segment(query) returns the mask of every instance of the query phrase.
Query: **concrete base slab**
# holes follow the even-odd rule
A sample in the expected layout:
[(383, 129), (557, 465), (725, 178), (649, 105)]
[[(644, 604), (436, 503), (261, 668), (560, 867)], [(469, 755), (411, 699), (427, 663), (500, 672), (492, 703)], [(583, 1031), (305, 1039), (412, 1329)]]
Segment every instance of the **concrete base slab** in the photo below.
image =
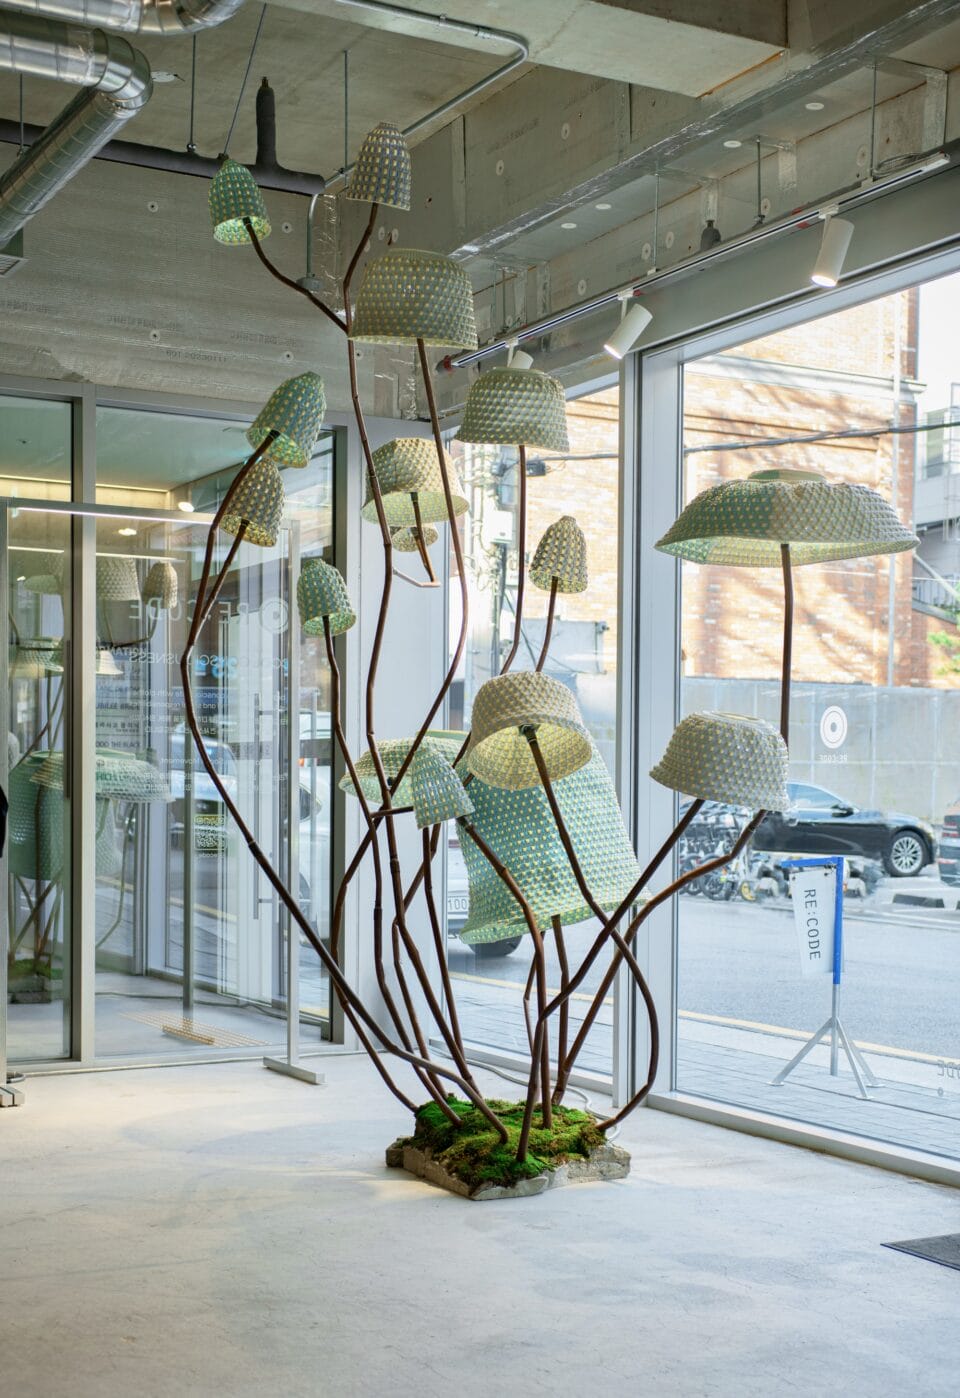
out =
[(402, 1137), (386, 1149), (385, 1160), (388, 1167), (401, 1168), (413, 1175), (459, 1196), (478, 1202), (509, 1198), (519, 1198), (542, 1194), (548, 1190), (570, 1184), (622, 1179), (630, 1173), (630, 1154), (623, 1148), (608, 1142), (593, 1151), (589, 1157), (569, 1161), (556, 1169), (518, 1182), (511, 1186), (486, 1184), (473, 1188), (448, 1170), (428, 1152), (411, 1145)]

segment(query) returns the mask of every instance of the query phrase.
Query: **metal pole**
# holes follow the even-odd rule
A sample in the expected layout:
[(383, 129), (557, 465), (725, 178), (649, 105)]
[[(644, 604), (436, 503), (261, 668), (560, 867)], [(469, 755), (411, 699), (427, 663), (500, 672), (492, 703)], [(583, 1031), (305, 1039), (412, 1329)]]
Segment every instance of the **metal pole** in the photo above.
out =
[(184, 768), (183, 870), (183, 903), (182, 988), (182, 1009), (184, 1018), (192, 1015), (194, 1007), (195, 937), (194, 893), (195, 879), (195, 806), (193, 738), (185, 723), (183, 752)]
[[(4, 891), (0, 903), (0, 991), (0, 1108), (22, 1105), (23, 1094), (7, 1084), (6, 1035), (7, 1019), (7, 964), (10, 945), (10, 904), (7, 894), (10, 880), (6, 850), (0, 860), (0, 887)], [(0, 512), (0, 655), (7, 657), (9, 638), (8, 611), (9, 590), (8, 511), (5, 506)], [(9, 681), (5, 672), (3, 682), (0, 686), (0, 732), (5, 740), (0, 744), (0, 777), (4, 791), (8, 791), (8, 751), (6, 735), (9, 731)]]

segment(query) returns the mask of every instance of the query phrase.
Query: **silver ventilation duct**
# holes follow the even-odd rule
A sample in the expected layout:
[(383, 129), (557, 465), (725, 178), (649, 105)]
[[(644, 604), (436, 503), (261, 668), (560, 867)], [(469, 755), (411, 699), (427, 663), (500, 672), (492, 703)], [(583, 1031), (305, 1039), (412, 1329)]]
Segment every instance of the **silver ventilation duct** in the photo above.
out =
[(176, 35), (219, 25), (239, 10), (245, 0), (0, 0), (0, 10), (13, 10), (116, 32)]

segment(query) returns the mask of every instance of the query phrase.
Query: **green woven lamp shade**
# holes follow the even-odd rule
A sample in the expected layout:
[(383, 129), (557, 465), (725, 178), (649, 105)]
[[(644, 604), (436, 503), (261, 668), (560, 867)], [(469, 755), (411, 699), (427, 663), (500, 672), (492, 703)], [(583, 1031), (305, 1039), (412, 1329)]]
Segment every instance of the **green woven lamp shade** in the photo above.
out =
[(164, 611), (174, 609), (178, 600), (178, 580), (176, 570), (171, 562), (159, 561), (151, 567), (144, 582), (142, 593), (144, 604), (155, 602), (158, 610)]
[(438, 744), (426, 738), (417, 751), (410, 766), (410, 795), (417, 828), (421, 829), (450, 820), (470, 815), (474, 808), (465, 786)]
[(10, 550), (10, 572), (16, 576), (23, 575), (22, 585), (26, 591), (38, 595), (59, 595), (62, 589), (63, 563), (63, 555), (59, 553), (21, 550)]
[(50, 573), (27, 576), (23, 582), (24, 589), (29, 592), (40, 595), (57, 595), (61, 592), (62, 584), (60, 577)]
[(475, 380), (468, 395), (458, 439), (468, 443), (520, 445), (561, 452), (569, 449), (564, 392), (560, 381), (537, 370), (501, 367), (488, 370)]
[[(412, 738), (383, 740), (378, 745), (378, 752), (388, 779), (394, 778), (405, 760), (413, 742)], [(366, 750), (355, 764), (362, 792), (367, 801), (380, 806), (381, 790), (371, 754)], [(462, 745), (465, 735), (437, 730), (429, 730), (425, 738), (430, 740), (438, 754), (445, 758), (447, 762), (453, 763)], [(397, 790), (393, 793), (392, 804), (399, 808), (413, 805), (413, 794), (411, 772), (409, 767)], [(340, 788), (352, 796), (356, 794), (351, 778), (348, 773), (339, 781)]]
[[(468, 789), (475, 808), (470, 823), (505, 865), (528, 900), (541, 928), (555, 915), (567, 926), (592, 917), (573, 875), (542, 786), (512, 792), (474, 779)], [(589, 761), (579, 771), (555, 783), (553, 788), (587, 882), (604, 911), (612, 911), (638, 882), (641, 872), (624, 825), (613, 786), (602, 757), (594, 747)], [(460, 935), (467, 944), (497, 941), (528, 929), (520, 907), (470, 836), (470, 825), (461, 829), (460, 842), (469, 882), (469, 913)]]
[(308, 372), (285, 381), (277, 388), (246, 433), (247, 439), (253, 448), (259, 447), (271, 430), (279, 434), (267, 449), (266, 456), (284, 465), (302, 468), (308, 464), (322, 425), (326, 404), (323, 381), (316, 373)]
[(139, 601), (141, 596), (134, 558), (112, 555), (98, 554), (96, 561), (96, 596), (100, 602), (110, 602)]
[[(412, 553), (418, 551), (418, 536), (420, 532), (416, 526), (395, 528), (391, 530), (392, 545), (395, 550), (402, 553)], [(428, 524), (422, 529), (422, 539), (423, 545), (426, 549), (436, 542), (439, 536), (438, 531), (434, 525)]]
[[(423, 437), (392, 440), (373, 453), (373, 468), (380, 488), (387, 524), (392, 527), (408, 527), (416, 524), (413, 495), (417, 496), (421, 520), (426, 523), (447, 520), (447, 510), (437, 449), (433, 442)], [(459, 516), (469, 508), (458, 476), (449, 456), (445, 457), (454, 511)], [(378, 516), (368, 476), (366, 496), (361, 512), (366, 520), (376, 523)]]
[[(8, 854), (10, 871), (24, 878), (48, 881), (60, 880), (65, 874), (64, 842), (65, 806), (61, 789), (38, 785), (33, 779), (36, 772), (46, 764), (51, 754), (39, 751), (25, 758), (9, 772), (9, 795)], [(96, 805), (95, 873), (100, 876), (119, 876), (122, 851), (110, 801), (97, 797)]]
[(254, 464), (245, 477), (232, 501), (230, 510), (222, 519), (220, 527), (227, 533), (237, 534), (246, 523), (245, 540), (262, 547), (272, 547), (277, 541), (284, 507), (284, 489), (278, 468), (272, 460), (262, 459)]
[(52, 638), (39, 637), (20, 642), (10, 647), (8, 675), (10, 679), (35, 680), (63, 673), (62, 654), (62, 643)]
[(250, 243), (251, 239), (243, 221), (248, 218), (259, 241), (270, 235), (271, 227), (261, 191), (247, 167), (227, 158), (210, 184), (208, 203), (216, 240), (227, 245), (240, 245)]
[(555, 580), (560, 593), (573, 594), (585, 591), (588, 586), (588, 580), (585, 536), (573, 516), (563, 516), (547, 528), (537, 545), (529, 574), (532, 582), (545, 591), (551, 591)]
[(759, 810), (783, 811), (789, 804), (786, 784), (789, 750), (774, 725), (760, 719), (727, 713), (705, 712), (688, 716), (677, 725), (662, 759), (649, 774), (661, 784), (689, 796)]
[[(126, 752), (99, 748), (95, 755), (95, 793), (98, 798), (136, 802), (171, 801), (172, 795), (160, 772), (153, 764)], [(33, 773), (32, 780), (36, 785), (50, 789), (63, 790), (63, 753), (54, 752), (47, 755), (46, 761)]]
[(551, 782), (569, 775), (590, 761), (591, 740), (579, 712), (574, 695), (565, 685), (539, 672), (517, 672), (499, 676), (485, 682), (478, 691), (473, 704), (470, 743), (466, 758), (470, 773), (489, 784), (515, 790), (540, 785), (540, 777), (523, 729), (533, 727)]
[(655, 547), (691, 562), (738, 566), (781, 567), (781, 544), (789, 543), (791, 563), (799, 565), (906, 551), (916, 547), (919, 539), (903, 526), (886, 500), (868, 487), (840, 482), (829, 483), (816, 473), (789, 470), (759, 471), (744, 479), (723, 482), (700, 493), (687, 507)]
[(358, 294), (351, 332), (352, 340), (394, 344), (414, 344), (420, 338), (429, 346), (475, 349), (478, 343), (474, 314), (472, 285), (466, 272), (460, 264), (440, 254), (419, 250), (392, 249), (366, 266)]
[(325, 617), (329, 620), (331, 634), (338, 635), (351, 628), (356, 623), (356, 615), (352, 607), (344, 580), (338, 569), (318, 558), (309, 558), (304, 561), (297, 586), (298, 609), (302, 628), (308, 635), (323, 635)]
[(394, 123), (380, 122), (364, 139), (345, 195), (348, 199), (384, 205), (406, 211), (411, 207), (411, 163), (409, 150), (402, 132)]

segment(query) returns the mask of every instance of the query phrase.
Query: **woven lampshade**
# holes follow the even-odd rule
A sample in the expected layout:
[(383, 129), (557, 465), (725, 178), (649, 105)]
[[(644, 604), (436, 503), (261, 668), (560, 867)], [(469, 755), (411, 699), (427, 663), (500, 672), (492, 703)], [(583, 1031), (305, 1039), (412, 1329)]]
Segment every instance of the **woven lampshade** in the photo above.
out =
[(246, 523), (245, 539), (258, 546), (271, 547), (277, 542), (284, 506), (284, 489), (278, 468), (272, 460), (260, 459), (248, 472), (232, 502), (230, 510), (222, 519), (220, 527), (227, 533), (238, 534), (242, 524)]
[(53, 574), (39, 574), (27, 577), (23, 580), (23, 586), (25, 590), (34, 594), (45, 595), (59, 595), (62, 587), (61, 579)]
[[(545, 793), (540, 786), (512, 792), (474, 779), (468, 789), (475, 808), (469, 826), (461, 829), (460, 842), (469, 881), (469, 913), (459, 937), (468, 944), (494, 941), (528, 930), (519, 905), (469, 835), (471, 825), (498, 856), (520, 886), (542, 928), (556, 915), (564, 925), (576, 924), (593, 916), (580, 892), (561, 842)], [(587, 882), (604, 911), (612, 911), (638, 882), (640, 872), (605, 763), (594, 747), (588, 764), (555, 784), (554, 791)]]
[(322, 635), (324, 631), (323, 621), (325, 617), (329, 619), (330, 630), (333, 635), (342, 634), (356, 623), (356, 615), (352, 607), (345, 583), (338, 569), (318, 558), (307, 558), (303, 564), (297, 586), (297, 599), (301, 625), (308, 635)]
[(410, 767), (410, 794), (417, 828), (422, 829), (448, 820), (470, 815), (474, 808), (465, 786), (438, 744), (426, 738), (415, 754)]
[[(389, 442), (373, 453), (373, 466), (383, 499), (383, 506), (388, 525), (395, 527), (415, 526), (416, 520), (412, 496), (416, 492), (421, 518), (425, 523), (447, 520), (447, 512), (437, 448), (433, 442), (425, 438), (404, 438)], [(469, 508), (462, 485), (449, 456), (445, 457), (455, 515), (463, 514)], [(368, 476), (366, 496), (361, 513), (368, 521), (377, 521), (377, 513)]]
[(798, 565), (905, 551), (917, 547), (918, 539), (901, 524), (888, 502), (868, 487), (840, 482), (829, 483), (816, 473), (788, 470), (757, 472), (744, 479), (723, 482), (700, 493), (683, 511), (676, 522), (655, 547), (691, 562), (738, 566), (781, 567), (781, 543), (789, 543), (791, 562)]
[(411, 207), (411, 163), (409, 151), (402, 131), (392, 123), (383, 121), (367, 134), (360, 149), (345, 197), (354, 200), (380, 204), (406, 211)]
[(326, 404), (323, 381), (316, 373), (308, 372), (284, 381), (273, 393), (246, 433), (247, 439), (252, 447), (258, 448), (271, 430), (279, 434), (267, 449), (266, 456), (279, 463), (299, 468), (307, 466), (322, 425)]
[(128, 557), (98, 553), (96, 560), (96, 594), (98, 601), (107, 602), (139, 601), (141, 596), (137, 575), (135, 559)]
[(366, 266), (357, 298), (351, 335), (353, 340), (395, 344), (415, 344), (419, 337), (427, 346), (443, 346), (461, 349), (476, 349), (478, 344), (474, 313), (472, 285), (465, 269), (458, 263), (440, 254), (418, 250), (392, 249)]
[[(395, 550), (402, 553), (412, 553), (418, 551), (418, 530), (416, 526), (395, 528), (391, 530), (392, 545)], [(422, 533), (423, 547), (428, 548), (438, 540), (439, 532), (433, 524), (424, 525)]]
[(178, 578), (173, 564), (167, 561), (158, 561), (150, 569), (145, 580), (142, 592), (144, 604), (155, 602), (158, 610), (164, 611), (173, 609), (178, 603)]
[(249, 219), (258, 239), (263, 240), (270, 234), (271, 227), (261, 191), (247, 167), (227, 158), (211, 182), (208, 201), (216, 241), (229, 245), (249, 244), (251, 240), (242, 220)]
[[(383, 740), (378, 745), (378, 752), (388, 779), (394, 778), (410, 749), (413, 738)], [(355, 764), (362, 792), (367, 801), (379, 806), (381, 797), (380, 787), (370, 751), (365, 751)], [(429, 730), (425, 738), (430, 740), (436, 752), (452, 764), (462, 745), (465, 735), (437, 730)], [(413, 805), (413, 796), (410, 767), (393, 795), (391, 803), (399, 808)], [(356, 794), (351, 778), (348, 773), (339, 781), (340, 788), (352, 796)]]
[(467, 760), (470, 771), (488, 784), (514, 790), (540, 785), (540, 777), (522, 728), (535, 727), (537, 739), (551, 782), (563, 778), (589, 762), (592, 744), (572, 692), (558, 681), (538, 672), (515, 672), (489, 679), (479, 688), (473, 704), (471, 734)]
[(477, 378), (469, 391), (462, 421), (457, 437), (463, 442), (532, 446), (554, 451), (567, 451), (569, 447), (563, 387), (560, 381), (537, 370), (500, 367), (487, 370)]
[[(172, 795), (160, 772), (153, 764), (126, 752), (99, 748), (95, 755), (95, 790), (97, 798), (122, 800), (136, 802), (171, 801)], [(63, 754), (59, 752), (47, 753), (46, 760), (33, 773), (31, 779), (36, 785), (55, 790), (63, 790)]]
[(116, 678), (122, 677), (124, 673), (112, 651), (108, 647), (97, 646), (96, 676)]
[(586, 539), (573, 516), (565, 515), (549, 526), (538, 543), (529, 572), (531, 582), (548, 592), (556, 579), (558, 592), (568, 594), (580, 593), (587, 589), (588, 583), (586, 549)]
[(688, 716), (677, 725), (661, 760), (649, 774), (663, 785), (690, 796), (748, 808), (781, 811), (789, 805), (786, 783), (789, 751), (774, 725), (760, 719), (725, 713), (705, 712)]
[(22, 641), (10, 646), (8, 675), (10, 679), (33, 680), (44, 678), (49, 675), (63, 673), (62, 654), (62, 643), (53, 638), (40, 637)]
[(22, 585), (26, 591), (40, 595), (58, 595), (62, 589), (63, 565), (64, 561), (63, 554), (50, 551), (12, 550), (10, 560), (11, 575), (16, 567), (17, 574), (25, 574)]
[[(64, 826), (68, 817), (68, 808), (64, 802), (62, 789), (38, 785), (32, 778), (48, 761), (51, 754), (45, 751), (28, 755), (10, 771), (9, 784), (8, 852), (10, 872), (34, 880), (61, 880), (65, 871), (64, 846)], [(111, 801), (97, 797), (95, 809), (95, 873), (100, 876), (119, 876), (122, 850)]]

